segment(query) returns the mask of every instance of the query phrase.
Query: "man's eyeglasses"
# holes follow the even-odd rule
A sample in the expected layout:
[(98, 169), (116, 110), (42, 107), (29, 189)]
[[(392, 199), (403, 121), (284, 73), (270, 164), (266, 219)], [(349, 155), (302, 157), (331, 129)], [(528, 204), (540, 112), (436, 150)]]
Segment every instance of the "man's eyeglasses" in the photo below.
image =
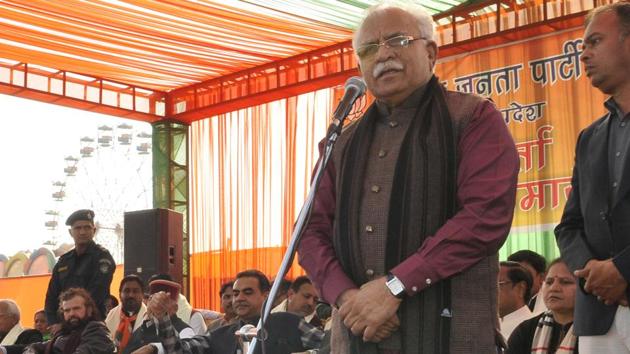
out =
[(422, 37), (415, 38), (412, 36), (396, 36), (383, 41), (379, 43), (375, 43), (367, 44), (361, 46), (357, 48), (356, 53), (358, 57), (362, 60), (368, 59), (369, 58), (376, 54), (381, 46), (385, 46), (387, 48), (405, 48), (409, 46), (411, 42), (428, 38)]

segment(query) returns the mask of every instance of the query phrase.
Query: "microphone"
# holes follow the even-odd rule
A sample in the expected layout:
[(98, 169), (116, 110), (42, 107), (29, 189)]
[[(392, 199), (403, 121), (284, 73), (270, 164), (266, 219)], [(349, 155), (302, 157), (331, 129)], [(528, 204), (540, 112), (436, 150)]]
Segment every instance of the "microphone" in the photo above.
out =
[(332, 312), (332, 306), (327, 303), (323, 302), (319, 302), (316, 306), (315, 309), (316, 315), (319, 319), (323, 321), (327, 321), (331, 316)]
[(333, 114), (333, 119), (328, 131), (328, 136), (334, 132), (340, 133), (343, 121), (350, 112), (356, 100), (365, 94), (367, 88), (363, 79), (356, 76), (354, 77), (350, 77), (346, 82), (344, 86), (345, 90), (344, 96), (342, 98)]
[(257, 338), (258, 332), (257, 327), (251, 324), (247, 324), (242, 327), (238, 329), (235, 333), (238, 343), (241, 349), (240, 353), (249, 353), (250, 345), (253, 339)]
[(235, 333), (236, 336), (241, 338), (241, 339), (246, 341), (250, 341), (257, 336), (257, 327), (251, 324), (247, 324), (242, 327), (238, 329)]

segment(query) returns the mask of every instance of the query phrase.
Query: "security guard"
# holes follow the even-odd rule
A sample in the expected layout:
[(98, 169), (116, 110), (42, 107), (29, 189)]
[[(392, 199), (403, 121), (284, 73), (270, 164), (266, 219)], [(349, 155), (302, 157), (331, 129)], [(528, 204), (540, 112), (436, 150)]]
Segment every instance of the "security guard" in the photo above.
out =
[(72, 287), (80, 287), (86, 289), (92, 297), (101, 313), (99, 319), (105, 318), (105, 301), (110, 294), (109, 290), (115, 268), (115, 263), (109, 251), (100, 245), (96, 244), (93, 240), (95, 233), (94, 214), (93, 210), (81, 209), (71, 214), (66, 221), (66, 225), (70, 226), (69, 232), (75, 243), (75, 248), (61, 256), (55, 266), (48, 287), (45, 304), (45, 311), (48, 322), (56, 330), (59, 325), (58, 311), (59, 305), (59, 295), (65, 290)]

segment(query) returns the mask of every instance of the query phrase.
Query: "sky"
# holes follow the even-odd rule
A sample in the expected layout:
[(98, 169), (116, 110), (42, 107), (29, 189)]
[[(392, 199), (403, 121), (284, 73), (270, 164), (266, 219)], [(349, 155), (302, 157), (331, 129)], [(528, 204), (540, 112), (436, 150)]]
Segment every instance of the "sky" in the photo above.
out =
[[(0, 221), (1, 229), (0, 254), (10, 257), (17, 252), (38, 249), (47, 241), (58, 244), (73, 243), (64, 224), (66, 218), (73, 210), (87, 208), (96, 210), (96, 221), (103, 223), (103, 229), (97, 235), (97, 242), (115, 248), (121, 240), (116, 239), (115, 227), (122, 224), (123, 212), (150, 208), (152, 204), (151, 183), (151, 154), (139, 154), (137, 146), (143, 143), (152, 143), (150, 138), (137, 136), (142, 133), (151, 134), (150, 124), (0, 94), (0, 119), (4, 123), (0, 147), (2, 153), (0, 179), (3, 200), (0, 204)], [(47, 210), (58, 212), (58, 226), (54, 231), (46, 227), (45, 222), (54, 220), (54, 216), (46, 215)], [(112, 136), (111, 146), (102, 146), (97, 139)], [(52, 194), (64, 188), (65, 196), (61, 201), (53, 198)], [(130, 134), (131, 140), (129, 146), (117, 140), (125, 134)], [(68, 176), (63, 170), (69, 167), (77, 167), (74, 176)], [(81, 149), (86, 147), (94, 149), (89, 156), (82, 156)], [(109, 126), (112, 130), (98, 130), (103, 126)], [(63, 186), (53, 186), (54, 182), (62, 182)], [(70, 156), (78, 160), (65, 160)]]

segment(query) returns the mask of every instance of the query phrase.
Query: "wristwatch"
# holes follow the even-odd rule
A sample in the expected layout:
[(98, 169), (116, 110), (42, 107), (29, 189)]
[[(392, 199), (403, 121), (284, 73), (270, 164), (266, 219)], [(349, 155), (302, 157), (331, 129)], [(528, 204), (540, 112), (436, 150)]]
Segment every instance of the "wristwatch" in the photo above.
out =
[(402, 300), (405, 294), (405, 287), (403, 283), (394, 275), (388, 272), (387, 276), (387, 280), (386, 285), (393, 296), (394, 296)]

